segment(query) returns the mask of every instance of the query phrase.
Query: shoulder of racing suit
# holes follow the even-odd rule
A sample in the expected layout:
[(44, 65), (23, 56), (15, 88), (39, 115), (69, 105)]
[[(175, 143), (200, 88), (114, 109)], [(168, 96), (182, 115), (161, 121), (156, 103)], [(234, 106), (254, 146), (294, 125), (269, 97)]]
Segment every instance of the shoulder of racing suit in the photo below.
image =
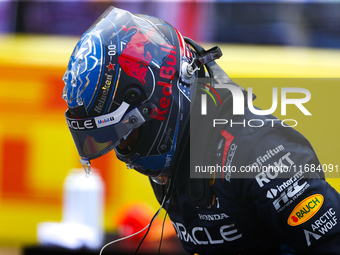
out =
[[(254, 236), (248, 240), (246, 236), (252, 235), (243, 231), (253, 231), (259, 243), (269, 245), (260, 238), (261, 234), (268, 237), (268, 233), (294, 249), (299, 254), (337, 254), (340, 249), (340, 227), (337, 222), (337, 218), (340, 213), (340, 196), (324, 179), (323, 171), (317, 171), (320, 163), (312, 147), (306, 138), (292, 128), (283, 126), (277, 121), (267, 123), (260, 127), (251, 127), (242, 125), (254, 116), (245, 108), (245, 116), (232, 118), (240, 124), (234, 126), (226, 125), (218, 130), (219, 134), (213, 138), (214, 149), (211, 154), (215, 164), (230, 167), (229, 171), (223, 172), (223, 176), (217, 176), (213, 185), (209, 187), (210, 195), (207, 205), (198, 207), (191, 202), (187, 191), (187, 182), (181, 179), (190, 179), (188, 175), (180, 174), (181, 181), (174, 187), (177, 195), (174, 200), (175, 205), (168, 204), (169, 214), (186, 250), (203, 248), (203, 242), (198, 239), (193, 241), (187, 235), (191, 234), (193, 239), (197, 231), (209, 233), (214, 230), (203, 224), (208, 219), (215, 219), (224, 213), (232, 223), (234, 234), (230, 232), (220, 232), (225, 235), (225, 240), (235, 239), (235, 242), (246, 242), (243, 249), (260, 249), (256, 244), (250, 245), (250, 241), (255, 242)], [(274, 119), (274, 116), (255, 116), (258, 120)], [(181, 173), (188, 170), (187, 164), (182, 164)], [(211, 224), (217, 224), (222, 221), (207, 221)], [(259, 225), (269, 227), (269, 233)], [(233, 245), (226, 241), (220, 245)], [(249, 217), (253, 217), (253, 223), (249, 223)], [(214, 245), (210, 250), (219, 249)], [(198, 211), (198, 219), (193, 218)], [(188, 206), (188, 200), (193, 206)], [(237, 172), (241, 168), (246, 170)]]
[[(220, 202), (226, 192), (232, 193), (240, 201), (246, 201), (254, 206), (258, 215), (267, 226), (271, 229), (273, 233), (277, 233), (281, 241), (292, 247), (295, 251), (303, 253), (308, 251), (308, 254), (339, 254), (340, 248), (340, 227), (337, 222), (337, 218), (340, 214), (340, 194), (325, 181), (323, 170), (314, 150), (308, 140), (301, 134), (292, 128), (285, 126), (273, 116), (256, 116), (257, 120), (265, 122), (262, 127), (250, 127), (246, 125), (254, 116), (246, 109), (244, 116), (232, 118), (238, 124), (233, 126), (227, 125), (220, 131), (220, 135), (216, 142), (216, 165), (225, 166), (226, 171), (222, 174), (221, 179), (216, 179), (212, 188), (214, 193), (220, 195)], [(276, 120), (274, 121), (265, 123), (268, 119)]]
[[(197, 188), (196, 183), (187, 183), (190, 177), (182, 172), (189, 172), (188, 166), (189, 158), (185, 157), (179, 167), (179, 181), (175, 184), (174, 197), (166, 206), (177, 233), (186, 249), (190, 251), (209, 245), (209, 249), (202, 249), (213, 254), (221, 248), (242, 246), (241, 250), (253, 251), (263, 244), (268, 245), (277, 237), (283, 243), (287, 244), (299, 253), (318, 254), (339, 254), (340, 248), (340, 227), (337, 221), (340, 211), (340, 195), (324, 179), (323, 170), (320, 171), (320, 163), (312, 147), (306, 138), (292, 128), (283, 126), (281, 121), (272, 116), (255, 116), (245, 107), (245, 114), (241, 116), (234, 116), (224, 107), (214, 116), (234, 121), (232, 126), (230, 122), (208, 132), (202, 128), (203, 135), (191, 136), (191, 140), (197, 138), (199, 146), (204, 149), (211, 148), (212, 163), (226, 168), (210, 187), (210, 180), (199, 181), (198, 196), (204, 197), (197, 205), (189, 192)], [(223, 106), (230, 107), (223, 99), (229, 100), (227, 95), (222, 98)], [(221, 73), (212, 61), (211, 70), (217, 69), (216, 73)], [(157, 190), (157, 185), (153, 183), (155, 193), (162, 193)], [(213, 232), (217, 239), (211, 239)], [(227, 76), (221, 75), (222, 81)], [(261, 125), (252, 120), (259, 120)], [(217, 109), (212, 106), (208, 109)], [(208, 140), (206, 144), (201, 143)], [(165, 187), (162, 188), (164, 194)], [(238, 244), (233, 246), (233, 242)]]

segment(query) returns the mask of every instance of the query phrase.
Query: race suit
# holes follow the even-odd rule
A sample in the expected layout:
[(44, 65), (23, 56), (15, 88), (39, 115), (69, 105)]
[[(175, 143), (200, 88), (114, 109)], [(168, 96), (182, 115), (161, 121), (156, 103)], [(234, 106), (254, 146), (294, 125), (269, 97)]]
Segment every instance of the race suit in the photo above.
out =
[[(198, 207), (190, 204), (186, 190), (186, 181), (189, 162), (189, 157), (185, 157), (178, 171), (171, 200), (165, 206), (178, 236), (186, 250), (192, 254), (310, 254), (340, 254), (340, 226), (337, 221), (340, 216), (340, 195), (323, 178), (324, 174), (320, 167), (320, 163), (311, 145), (300, 133), (289, 127), (283, 127), (281, 121), (266, 121), (274, 116), (255, 116), (246, 107), (244, 116), (234, 118), (234, 122), (241, 123), (231, 126), (226, 124), (220, 132), (219, 137), (216, 141), (216, 147), (212, 155), (215, 161), (214, 165), (229, 166), (229, 171), (223, 172), (223, 178), (216, 178), (211, 187), (213, 195), (211, 205), (206, 207)], [(251, 127), (246, 125), (250, 119), (263, 119), (264, 126), (260, 127)], [(270, 167), (277, 168), (273, 171), (266, 171), (265, 166)]]

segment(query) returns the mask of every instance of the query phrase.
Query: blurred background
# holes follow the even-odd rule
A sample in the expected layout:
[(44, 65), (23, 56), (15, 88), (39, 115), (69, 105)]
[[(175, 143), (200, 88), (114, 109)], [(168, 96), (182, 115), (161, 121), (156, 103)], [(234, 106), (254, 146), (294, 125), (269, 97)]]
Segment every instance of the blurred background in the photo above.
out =
[[(174, 26), (185, 36), (190, 37), (208, 47), (219, 44), (224, 54), (218, 62), (233, 80), (246, 87), (254, 87), (254, 92), (258, 97), (258, 106), (268, 109), (268, 96), (271, 97), (271, 88), (260, 85), (274, 83), (289, 86), (290, 79), (312, 78), (311, 86), (305, 85), (311, 92), (312, 98), (307, 107), (314, 115), (307, 118), (298, 112), (293, 112), (286, 118), (299, 120), (297, 128), (311, 141), (322, 163), (340, 165), (338, 160), (340, 139), (338, 134), (339, 118), (339, 100), (340, 56), (340, 1), (221, 1), (81, 1), (0, 1), (0, 248), (0, 254), (22, 254), (24, 247), (38, 244), (37, 227), (40, 222), (61, 222), (63, 218), (64, 183), (70, 169), (82, 167), (63, 115), (67, 105), (61, 98), (63, 86), (62, 77), (66, 69), (71, 52), (82, 34), (110, 5), (137, 13), (147, 14), (161, 18)], [(147, 178), (130, 170), (116, 159), (112, 152), (92, 162), (103, 180), (104, 192), (104, 228), (106, 233), (115, 233), (130, 209), (146, 216), (141, 225), (146, 225), (158, 207)], [(329, 178), (329, 182), (340, 191), (340, 184), (337, 178)], [(166, 228), (166, 236), (176, 235), (170, 226)]]

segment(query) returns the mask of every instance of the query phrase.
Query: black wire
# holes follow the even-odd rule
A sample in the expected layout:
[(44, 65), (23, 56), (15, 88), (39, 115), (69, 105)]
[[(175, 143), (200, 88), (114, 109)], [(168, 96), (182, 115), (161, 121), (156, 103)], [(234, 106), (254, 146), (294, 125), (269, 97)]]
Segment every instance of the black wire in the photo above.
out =
[(162, 227), (161, 237), (158, 251), (158, 255), (160, 254), (160, 251), (163, 238), (164, 228), (165, 223), (168, 212), (166, 210), (165, 218), (164, 216)]
[(170, 192), (170, 197), (172, 193), (171, 191), (172, 189), (172, 182), (169, 178), (170, 183), (165, 196), (164, 197), (161, 205), (157, 212), (154, 215), (149, 224), (147, 231), (140, 242), (135, 252), (134, 251), (134, 255), (136, 255), (138, 251), (145, 239), (149, 232), (151, 228), (151, 226), (153, 222), (156, 218), (163, 207), (165, 203), (168, 199), (167, 197)]
[(140, 242), (135, 252), (134, 251), (134, 255), (136, 255), (138, 251), (145, 239), (148, 234), (150, 229), (151, 229), (151, 226), (154, 220), (158, 214), (159, 211), (157, 211), (151, 220), (148, 228), (147, 231)]
[[(179, 164), (181, 161), (185, 150), (184, 150), (179, 154), (178, 159), (178, 160), (174, 168), (174, 170), (173, 177), (168, 179), (169, 182), (167, 190), (162, 202), (161, 206), (157, 212), (155, 214), (151, 220), (148, 228), (146, 233), (140, 242), (136, 250), (133, 255), (136, 255), (138, 251), (145, 239), (148, 234), (151, 227), (152, 223), (154, 220), (158, 215), (160, 211), (163, 207), (166, 201), (170, 200), (171, 197), (174, 190), (174, 184), (176, 179), (179, 166)], [(187, 136), (184, 141), (184, 146), (185, 148), (189, 139), (189, 136)], [(186, 131), (188, 127), (189, 129), (188, 121), (187, 119), (185, 127), (185, 129)], [(162, 237), (163, 235), (163, 227), (162, 229)], [(167, 216), (167, 211), (166, 214), (165, 216)]]

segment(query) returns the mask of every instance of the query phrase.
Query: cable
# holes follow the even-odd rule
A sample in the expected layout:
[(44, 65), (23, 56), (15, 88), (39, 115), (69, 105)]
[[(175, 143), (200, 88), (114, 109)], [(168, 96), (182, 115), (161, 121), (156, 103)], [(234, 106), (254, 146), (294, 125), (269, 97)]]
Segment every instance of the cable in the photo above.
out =
[(149, 232), (149, 231), (151, 228), (152, 223), (154, 220), (158, 215), (159, 211), (153, 216), (153, 217), (149, 224), (148, 223), (148, 227), (147, 231), (143, 237), (134, 253), (134, 255), (137, 254), (138, 251), (145, 239)]
[(150, 223), (141, 230), (128, 236), (121, 238), (115, 240), (108, 243), (101, 248), (99, 255), (102, 255), (103, 250), (108, 246), (115, 243), (129, 238), (138, 234), (142, 232), (148, 227), (149, 227)]
[(170, 187), (172, 185), (169, 185), (168, 189), (165, 196), (164, 197), (162, 203), (160, 207), (156, 213), (153, 217), (148, 225), (148, 229), (146, 233), (140, 242), (135, 252), (134, 251), (134, 255), (137, 254), (138, 251), (145, 239), (148, 234), (151, 227), (153, 221), (156, 219), (164, 205), (167, 197), (168, 191), (169, 193)]
[(161, 237), (158, 251), (158, 255), (160, 254), (161, 246), (163, 238), (164, 228), (165, 223), (168, 212), (166, 210), (165, 218), (164, 216), (162, 227)]
[[(174, 187), (175, 181), (177, 177), (178, 168), (179, 164), (182, 160), (185, 150), (184, 150), (178, 155), (178, 159), (177, 163), (174, 168), (175, 170), (172, 175), (174, 175), (172, 177), (168, 179), (169, 182), (167, 190), (164, 196), (163, 200), (159, 209), (155, 215), (152, 219), (149, 224), (150, 224), (146, 234), (144, 236), (136, 250), (134, 254), (134, 255), (137, 254), (138, 251), (140, 247), (147, 235), (151, 227), (151, 225), (153, 221), (158, 215), (163, 207), (166, 201), (169, 201), (172, 196), (173, 190), (174, 192)], [(183, 144), (185, 148), (189, 139), (189, 136), (186, 136), (185, 140), (180, 144), (182, 145)], [(185, 125), (186, 129), (190, 127), (188, 126), (190, 125)], [(162, 236), (163, 236), (163, 232), (164, 226), (163, 224), (162, 232)], [(188, 124), (188, 120), (185, 122)], [(167, 211), (166, 214), (165, 216), (167, 216)]]
[[(126, 239), (130, 238), (142, 232), (146, 229), (148, 228), (147, 232), (144, 236), (136, 250), (134, 254), (136, 254), (138, 251), (142, 243), (146, 237), (151, 227), (152, 222), (156, 219), (164, 205), (166, 201), (166, 197), (168, 196), (164, 196), (164, 198), (160, 207), (153, 217), (148, 225), (147, 225), (141, 230), (128, 236), (117, 239), (110, 242), (104, 245), (101, 249), (99, 255), (102, 255), (103, 250), (108, 246), (117, 242), (122, 241)], [(169, 188), (168, 187), (167, 194), (169, 190)], [(170, 185), (169, 186), (170, 188)]]

